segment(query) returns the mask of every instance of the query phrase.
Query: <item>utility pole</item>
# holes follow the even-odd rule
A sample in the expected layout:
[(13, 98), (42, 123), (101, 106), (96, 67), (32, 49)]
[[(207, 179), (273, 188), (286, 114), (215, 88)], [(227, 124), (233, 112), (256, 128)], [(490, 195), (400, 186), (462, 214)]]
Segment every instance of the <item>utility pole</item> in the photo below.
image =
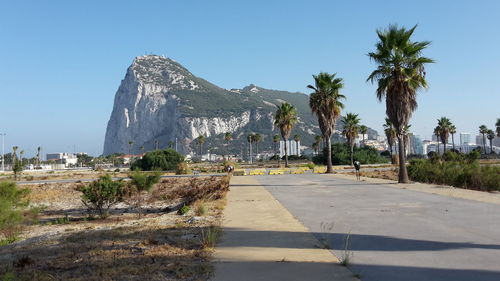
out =
[(4, 139), (6, 134), (4, 133), (0, 134), (1, 136), (2, 134), (2, 172), (5, 172), (5, 156), (4, 143)]

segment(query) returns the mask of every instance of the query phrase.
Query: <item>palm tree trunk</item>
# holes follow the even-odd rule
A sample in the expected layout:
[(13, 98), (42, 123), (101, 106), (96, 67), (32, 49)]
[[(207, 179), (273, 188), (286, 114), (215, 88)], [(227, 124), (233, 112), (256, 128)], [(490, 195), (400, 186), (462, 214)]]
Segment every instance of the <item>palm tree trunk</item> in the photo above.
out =
[(331, 147), (331, 138), (329, 135), (326, 140), (327, 150), (327, 168), (326, 173), (333, 173), (332, 164)]
[(494, 153), (493, 152), (492, 143), (493, 139), (491, 139), (489, 140), (490, 144), (490, 154)]
[(285, 139), (284, 143), (285, 155), (285, 167), (288, 168), (288, 159), (287, 146), (287, 142)]
[(457, 150), (455, 149), (454, 138), (454, 134), (450, 135), (452, 136), (452, 144), (453, 150)]
[(398, 134), (397, 139), (398, 137), (399, 155), (399, 183), (409, 183), (409, 180), (406, 165), (405, 163), (404, 146), (403, 136)]
[(354, 166), (353, 157), (353, 151), (354, 143), (351, 139), (350, 141), (350, 146), (351, 166)]
[(443, 140), (443, 145), (444, 153), (446, 153), (446, 141)]
[(254, 163), (252, 161), (252, 155), (253, 157), (252, 153), (253, 155), (252, 150), (252, 142), (249, 143), (250, 147), (249, 145), (250, 159), (250, 164)]
[(483, 144), (484, 154), (486, 154), (486, 146), (485, 135), (483, 132)]

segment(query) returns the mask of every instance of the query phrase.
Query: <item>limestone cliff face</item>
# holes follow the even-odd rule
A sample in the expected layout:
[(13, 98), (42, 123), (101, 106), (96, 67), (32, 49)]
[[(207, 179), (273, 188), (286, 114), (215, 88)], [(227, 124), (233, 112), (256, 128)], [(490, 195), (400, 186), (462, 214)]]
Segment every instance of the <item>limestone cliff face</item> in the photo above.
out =
[[(203, 102), (195, 107), (190, 99), (196, 99), (196, 95), (206, 99), (209, 94), (215, 90), (234, 97), (234, 93), (219, 88), (205, 81), (194, 76), (179, 64), (169, 59), (158, 56), (142, 56), (136, 58), (129, 68), (116, 93), (113, 110), (107, 128), (104, 146), (104, 155), (120, 152), (128, 153), (130, 148), (132, 153), (136, 153), (140, 151), (139, 147), (144, 146), (146, 151), (156, 148), (156, 142), (160, 148), (164, 148), (171, 142), (177, 142), (177, 146), (180, 151), (186, 153), (190, 152), (191, 141), (201, 135), (208, 138), (229, 132), (234, 133), (248, 125), (252, 121), (258, 121), (264, 119), (258, 109), (239, 110), (239, 112), (232, 112), (228, 109), (229, 114), (222, 114), (218, 112), (208, 112), (198, 107), (203, 107)], [(266, 122), (269, 129), (273, 130), (272, 117), (268, 113)], [(224, 98), (218, 106), (224, 109)], [(201, 110), (206, 112), (205, 116), (200, 116)], [(134, 142), (130, 146), (129, 142)]]

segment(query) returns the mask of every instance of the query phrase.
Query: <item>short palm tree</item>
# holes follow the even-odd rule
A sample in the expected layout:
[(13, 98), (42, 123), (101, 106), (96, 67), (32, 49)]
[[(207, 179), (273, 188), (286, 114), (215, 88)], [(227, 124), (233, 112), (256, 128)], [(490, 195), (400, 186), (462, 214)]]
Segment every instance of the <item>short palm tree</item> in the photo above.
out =
[(358, 114), (348, 113), (347, 114), (342, 120), (344, 125), (344, 127), (342, 133), (346, 138), (350, 148), (350, 153), (351, 163), (352, 167), (354, 165), (353, 154), (353, 150), (356, 137), (357, 138), (359, 130), (359, 124), (360, 120), (358, 116)]
[(12, 157), (12, 163), (13, 167), (14, 165), (17, 160), (17, 156), (16, 152), (18, 148), (18, 146), (13, 146), (12, 148), (13, 152)]
[(258, 133), (257, 132), (254, 136), (254, 140), (256, 148), (256, 159), (258, 156), (258, 143), (262, 141), (262, 135)]
[(232, 134), (230, 132), (226, 132), (224, 135), (224, 139), (226, 142), (226, 155), (229, 155), (229, 143), (233, 138)]
[(437, 146), (437, 153), (440, 154), (440, 144), (439, 146), (441, 135), (441, 130), (439, 126), (436, 126), (434, 129), (434, 135), (436, 136)]
[(41, 149), (40, 145), (37, 149), (37, 157), (36, 155), (37, 159), (37, 167), (40, 167), (40, 159), (41, 153)]
[(317, 153), (318, 155), (321, 148), (321, 143), (323, 139), (324, 138), (320, 135), (316, 135), (314, 139), (315, 139), (315, 143), (318, 145), (316, 145), (317, 149)]
[(199, 155), (201, 159), (202, 156), (202, 149), (203, 145), (206, 141), (205, 137), (202, 135), (200, 135), (197, 139), (197, 144), (199, 147)]
[(368, 127), (364, 125), (360, 125), (362, 126), (359, 126), (359, 132), (362, 136), (362, 141), (364, 147), (365, 145), (365, 135), (366, 135), (368, 131)]
[(247, 140), (249, 144), (249, 162), (252, 163), (252, 155), (253, 157), (252, 148), (252, 143), (253, 143), (255, 139), (255, 135), (254, 134), (250, 134), (247, 136)]
[(340, 115), (344, 105), (341, 101), (345, 96), (339, 93), (343, 86), (342, 78), (335, 77), (337, 74), (329, 74), (325, 72), (322, 72), (317, 75), (313, 75), (315, 85), (308, 85), (307, 87), (313, 90), (314, 92), (310, 94), (309, 104), (312, 111), (317, 117), (319, 126), (324, 140), (326, 140), (327, 152), (327, 168), (326, 173), (333, 173), (332, 165), (331, 144), (331, 136), (335, 130), (336, 122)]
[(404, 128), (409, 122), (413, 113), (417, 107), (417, 93), (419, 89), (428, 87), (425, 77), (426, 73), (423, 67), (429, 63), (433, 63), (433, 60), (422, 56), (422, 51), (431, 43), (427, 41), (419, 42), (413, 42), (410, 39), (416, 28), (407, 29), (396, 25), (390, 25), (386, 30), (377, 30), (379, 41), (376, 45), (376, 51), (368, 54), (371, 60), (378, 64), (377, 69), (372, 72), (366, 81), (377, 82), (378, 86), (376, 92), (377, 97), (381, 102), (385, 97), (386, 105), (386, 115), (391, 121), (396, 131), (396, 135), (399, 143), (399, 183), (409, 183), (403, 144)]
[(439, 134), (441, 141), (443, 144), (444, 152), (446, 152), (446, 149), (447, 141), (449, 137), (452, 124), (449, 118), (443, 117), (441, 117), (438, 121)]
[(20, 163), (23, 163), (23, 156), (25, 152), (23, 151), (25, 150), (21, 150), (19, 154), (20, 154), (20, 158), (18, 159), (22, 162)]
[(144, 146), (140, 146), (141, 154), (144, 154), (145, 147)]
[(449, 132), (452, 138), (452, 144), (453, 150), (455, 150), (456, 151), (455, 147), (454, 138), (454, 134), (456, 134), (456, 126), (452, 124), (450, 126), (450, 130)]
[(384, 129), (384, 132), (386, 136), (387, 142), (389, 147), (389, 151), (391, 155), (391, 159), (392, 161), (393, 150), (394, 144), (395, 146), (396, 136), (396, 132), (394, 126), (393, 126), (391, 121), (387, 118), (385, 118), (385, 122), (387, 122), (383, 125)]
[(487, 139), (489, 140), (490, 146), (490, 153), (493, 153), (493, 147), (492, 142), (495, 137), (495, 132), (493, 130), (489, 129), (487, 132)]
[(169, 141), (168, 144), (168, 148), (173, 149), (175, 144), (173, 141)]
[(486, 135), (488, 131), (488, 129), (485, 125), (481, 125), (479, 128), (479, 133), (482, 134), (483, 138), (483, 148), (485, 154), (486, 152)]
[(158, 150), (159, 146), (159, 140), (155, 140), (155, 150)]
[(275, 116), (275, 120), (274, 124), (280, 129), (281, 136), (284, 142), (285, 158), (285, 167), (288, 167), (288, 160), (287, 141), (296, 122), (298, 121), (297, 116), (297, 111), (295, 107), (290, 104), (285, 102), (279, 106), (276, 112)]
[(296, 148), (297, 156), (300, 156), (299, 147), (299, 142), (301, 138), (300, 136), (301, 135), (295, 134), (293, 138), (296, 144)]

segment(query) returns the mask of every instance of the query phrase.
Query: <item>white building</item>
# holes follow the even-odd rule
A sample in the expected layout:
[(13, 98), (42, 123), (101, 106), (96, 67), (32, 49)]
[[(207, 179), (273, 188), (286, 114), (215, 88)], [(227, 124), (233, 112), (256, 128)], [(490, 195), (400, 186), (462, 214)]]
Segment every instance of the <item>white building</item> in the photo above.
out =
[(77, 156), (73, 154), (69, 153), (49, 153), (51, 154), (46, 154), (46, 157), (47, 161), (54, 161), (58, 164), (64, 164), (65, 167), (69, 167), (71, 165), (76, 165), (78, 160)]
[[(293, 155), (301, 156), (300, 155), (300, 141), (298, 141), (298, 143), (293, 140), (288, 140), (287, 143), (287, 152), (288, 156)], [(280, 157), (283, 157), (285, 154), (285, 147), (284, 149), (285, 142), (282, 140), (281, 140), (279, 145)], [(299, 148), (297, 151), (297, 147)]]

